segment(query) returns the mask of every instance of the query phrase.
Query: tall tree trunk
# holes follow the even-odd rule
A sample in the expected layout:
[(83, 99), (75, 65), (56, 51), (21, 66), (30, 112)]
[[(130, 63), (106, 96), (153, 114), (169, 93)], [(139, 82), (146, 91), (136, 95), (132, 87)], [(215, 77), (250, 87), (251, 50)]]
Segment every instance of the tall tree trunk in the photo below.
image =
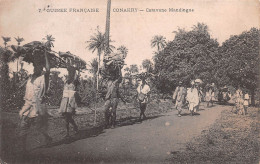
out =
[(110, 31), (110, 14), (111, 4), (111, 0), (108, 0), (107, 3), (107, 9), (106, 24), (106, 29), (105, 33), (106, 43), (105, 50), (105, 54), (106, 56), (109, 52), (109, 39), (110, 35), (109, 37), (110, 33), (109, 35)]

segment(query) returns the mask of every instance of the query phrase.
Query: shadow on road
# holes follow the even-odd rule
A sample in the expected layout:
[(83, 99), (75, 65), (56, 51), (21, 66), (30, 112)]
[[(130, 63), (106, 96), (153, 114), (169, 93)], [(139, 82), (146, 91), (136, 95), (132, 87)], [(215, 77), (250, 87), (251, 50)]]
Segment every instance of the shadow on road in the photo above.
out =
[[(192, 117), (191, 113), (182, 113), (181, 116), (191, 116)], [(193, 116), (197, 116), (201, 114), (199, 113), (194, 113)]]
[(119, 127), (131, 125), (141, 123), (143, 123), (141, 122), (146, 120), (158, 118), (164, 115), (158, 115), (156, 116), (147, 116), (146, 119), (142, 120), (139, 119), (139, 117), (130, 117), (132, 116), (125, 118), (119, 119), (117, 122), (117, 126)]
[[(64, 144), (69, 144), (76, 141), (92, 137), (95, 137), (103, 133), (105, 133), (103, 124), (99, 126), (95, 127), (86, 129), (82, 129), (76, 134), (58, 141), (50, 144), (38, 147), (35, 148), (30, 151), (32, 151), (36, 149), (43, 148), (48, 148)], [(159, 115), (155, 116), (149, 116), (144, 120), (140, 121), (139, 118), (140, 117), (128, 117), (119, 119), (115, 128), (132, 125), (135, 124), (141, 123), (146, 120), (153, 119), (163, 116), (164, 115)]]

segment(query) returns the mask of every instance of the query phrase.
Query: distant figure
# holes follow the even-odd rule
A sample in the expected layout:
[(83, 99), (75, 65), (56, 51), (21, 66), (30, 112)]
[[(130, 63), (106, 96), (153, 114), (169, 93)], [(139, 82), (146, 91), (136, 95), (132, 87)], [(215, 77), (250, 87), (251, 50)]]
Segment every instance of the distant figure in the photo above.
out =
[(187, 98), (186, 98), (189, 104), (189, 109), (191, 113), (192, 117), (193, 116), (197, 109), (196, 109), (199, 104), (199, 92), (195, 86), (195, 84), (193, 80), (191, 83), (191, 86), (192, 84), (191, 89), (190, 87), (187, 91)]
[(247, 92), (244, 96), (244, 111), (246, 115), (247, 113), (247, 109), (249, 105), (249, 95)]
[(140, 85), (137, 87), (138, 97), (140, 108), (140, 115), (139, 120), (141, 121), (142, 119), (142, 115), (144, 120), (145, 118), (146, 120), (145, 112), (149, 98), (150, 94), (150, 88), (145, 79), (145, 77), (142, 77), (142, 81)]
[(205, 100), (207, 103), (207, 107), (209, 107), (210, 102), (212, 107), (213, 106), (213, 102), (215, 94), (214, 93), (214, 88), (209, 87), (207, 91), (206, 92)]
[(76, 87), (76, 69), (72, 67), (69, 67), (68, 70), (68, 78), (64, 85), (63, 95), (62, 100), (60, 106), (60, 112), (64, 118), (66, 122), (66, 126), (67, 132), (66, 137), (69, 137), (69, 124), (71, 124), (72, 125), (75, 132), (77, 133), (78, 131), (78, 127), (75, 122), (73, 118), (74, 114), (75, 116), (75, 111), (77, 107), (77, 104), (75, 99)]
[(24, 106), (22, 108), (19, 113), (20, 119), (21, 117), (20, 128), (20, 132), (19, 134), (20, 138), (19, 142), (21, 142), (21, 144), (23, 152), (26, 152), (26, 140), (28, 132), (28, 131), (32, 125), (36, 125), (38, 130), (45, 138), (46, 143), (50, 143), (53, 139), (47, 134), (48, 120), (48, 115), (46, 107), (44, 102), (45, 98), (46, 97), (44, 97), (48, 89), (49, 85), (49, 80), (50, 68), (49, 61), (46, 53), (45, 56), (45, 61), (46, 65), (45, 67), (46, 71), (43, 75), (43, 65), (37, 61), (34, 61), (37, 63), (33, 63), (34, 69), (34, 73), (29, 78), (26, 85), (26, 89), (24, 98), (25, 102)]
[(198, 105), (196, 106), (196, 110), (199, 111), (200, 104), (202, 101), (203, 97), (203, 93), (200, 86), (198, 85), (200, 84), (195, 82), (195, 89), (196, 87), (198, 91), (199, 101)]
[(235, 97), (235, 106), (236, 108), (235, 113), (240, 114), (245, 114), (244, 105), (243, 93), (241, 89), (240, 90), (240, 86), (239, 85), (237, 90), (236, 91), (234, 99)]
[(185, 86), (184, 88), (181, 81), (180, 81), (178, 86), (177, 86), (173, 95), (173, 101), (175, 101), (175, 107), (178, 111), (178, 116), (181, 117), (181, 112), (185, 102), (185, 97), (187, 92), (185, 88)]

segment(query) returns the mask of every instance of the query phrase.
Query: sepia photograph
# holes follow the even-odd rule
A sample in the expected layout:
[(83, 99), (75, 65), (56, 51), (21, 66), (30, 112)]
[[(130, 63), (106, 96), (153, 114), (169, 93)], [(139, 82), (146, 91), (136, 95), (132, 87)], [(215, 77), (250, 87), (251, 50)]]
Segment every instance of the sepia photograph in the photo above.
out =
[(0, 164), (59, 164), (98, 163), (127, 164), (131, 163), (142, 164), (176, 163), (193, 164), (223, 164), (227, 163), (260, 164), (259, 110), (260, 102), (260, 1), (256, 0), (101, 0), (0, 0)]

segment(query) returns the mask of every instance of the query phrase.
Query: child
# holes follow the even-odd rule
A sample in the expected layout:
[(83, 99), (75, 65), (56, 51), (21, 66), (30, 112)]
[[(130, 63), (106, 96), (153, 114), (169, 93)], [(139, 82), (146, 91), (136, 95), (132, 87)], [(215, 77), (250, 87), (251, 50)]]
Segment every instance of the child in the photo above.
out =
[(76, 79), (76, 69), (73, 67), (69, 67), (68, 70), (68, 79), (65, 83), (64, 87), (63, 96), (60, 107), (60, 112), (64, 117), (66, 122), (66, 126), (67, 132), (66, 137), (69, 137), (69, 124), (72, 124), (75, 132), (77, 133), (78, 132), (78, 128), (73, 118), (73, 117), (75, 114), (75, 109), (77, 108), (76, 99), (75, 101)]

